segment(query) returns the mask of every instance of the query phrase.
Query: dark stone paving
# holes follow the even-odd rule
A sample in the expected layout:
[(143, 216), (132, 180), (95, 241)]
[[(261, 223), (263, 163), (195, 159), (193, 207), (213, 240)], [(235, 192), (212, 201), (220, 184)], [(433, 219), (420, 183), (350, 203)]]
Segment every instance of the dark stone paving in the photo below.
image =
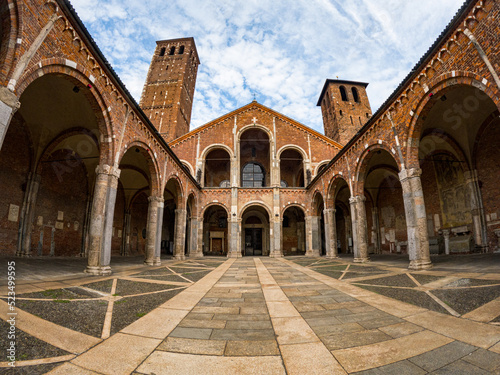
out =
[(462, 314), (472, 311), (493, 300), (500, 297), (500, 286), (492, 286), (490, 287), (462, 288), (452, 289), (443, 289), (433, 290), (434, 295), (446, 303), (459, 313)]

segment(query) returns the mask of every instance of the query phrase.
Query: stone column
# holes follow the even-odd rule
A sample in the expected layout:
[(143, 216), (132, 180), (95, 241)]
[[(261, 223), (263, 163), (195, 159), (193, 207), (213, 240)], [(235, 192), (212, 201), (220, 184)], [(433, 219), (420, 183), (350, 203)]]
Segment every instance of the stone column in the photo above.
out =
[(306, 252), (305, 256), (316, 257), (320, 257), (320, 251), (321, 241), (319, 228), (320, 222), (320, 216), (305, 216), (306, 230)]
[(363, 195), (352, 197), (349, 200), (351, 207), (351, 212), (353, 235), (354, 258), (354, 262), (361, 263), (370, 261), (368, 254), (367, 231), (367, 224), (365, 202), (367, 198)]
[(15, 113), (20, 107), (20, 103), (16, 95), (6, 88), (4, 87), (0, 87), (0, 150), (2, 147), (4, 139), (12, 118)]
[(280, 199), (279, 178), (279, 168), (278, 170), (277, 177), (278, 185), (273, 188), (273, 210), (274, 214), (272, 218), (270, 218), (270, 223), (271, 247), (269, 256), (275, 258), (283, 257), (282, 243), (281, 238), (282, 226), (282, 222), (280, 216)]
[(190, 246), (190, 251), (189, 256), (192, 257), (204, 257), (202, 249), (202, 247), (198, 245), (200, 244), (199, 238), (200, 234), (201, 234), (199, 229), (200, 225), (200, 221), (196, 218), (191, 218), (190, 224), (191, 226), (191, 231), (189, 240)]
[(442, 231), (444, 238), (445, 254), (448, 255), (450, 254), (450, 248), (449, 244), (450, 236), (450, 230), (444, 230)]
[(372, 211), (372, 220), (373, 224), (372, 229), (374, 244), (374, 250), (375, 254), (381, 254), (381, 249), (380, 230), (380, 226), (378, 214), (378, 208), (373, 206)]
[(471, 170), (464, 173), (467, 188), (469, 189), (470, 199), (471, 214), (473, 221), (473, 228), (475, 244), (478, 247), (487, 248), (488, 244), (487, 235), (487, 226), (483, 204), (480, 190), (478, 180), (477, 170)]
[(154, 256), (154, 265), (156, 266), (161, 265), (161, 248), (162, 232), (164, 212), (164, 198), (159, 198), (157, 210), (157, 219), (156, 234), (156, 238)]
[(95, 275), (108, 275), (112, 273), (110, 264), (110, 249), (115, 202), (116, 202), (116, 191), (120, 169), (106, 165), (99, 165), (96, 169), (96, 180), (93, 197), (91, 218), (90, 219), (89, 239), (88, 260), (88, 265), (85, 272)]
[(336, 211), (335, 209), (325, 209), (324, 212), (325, 231), (326, 249), (326, 258), (331, 259), (338, 258), (337, 243), (336, 219), (335, 215)]
[(414, 168), (410, 169), (403, 169), (399, 174), (402, 187), (405, 211), (408, 236), (408, 251), (410, 260), (409, 269), (413, 269), (417, 270), (431, 268), (432, 264), (430, 260), (428, 231), (426, 214), (423, 193), (420, 176), (422, 172), (421, 169)]
[(495, 228), (494, 233), (498, 239), (498, 243), (496, 251), (497, 253), (500, 249), (500, 228), (498, 229), (496, 229)]
[(122, 240), (122, 255), (126, 256), (130, 255), (130, 245), (131, 223), (131, 215), (130, 210), (126, 210), (124, 217), (123, 237)]
[(184, 253), (186, 229), (186, 224), (187, 210), (183, 209), (175, 209), (175, 219), (174, 242), (174, 248), (173, 255), (174, 259), (179, 260), (185, 260), (185, 253)]
[(234, 215), (229, 221), (228, 226), (229, 224), (229, 239), (228, 244), (229, 242), (228, 258), (238, 258), (242, 257), (241, 240), (241, 219), (237, 219)]
[(31, 236), (32, 232), (37, 196), (41, 180), (41, 176), (30, 172), (28, 179), (25, 203), (25, 207), (23, 208), (24, 214), (22, 220), (22, 224), (20, 227), (20, 243), (18, 249), (18, 255), (27, 257), (31, 256)]

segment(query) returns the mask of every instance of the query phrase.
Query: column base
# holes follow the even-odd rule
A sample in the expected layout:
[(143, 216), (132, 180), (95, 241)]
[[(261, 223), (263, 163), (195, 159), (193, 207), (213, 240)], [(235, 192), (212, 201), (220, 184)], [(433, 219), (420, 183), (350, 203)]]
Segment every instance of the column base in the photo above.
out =
[(409, 265), (408, 268), (408, 269), (415, 270), (423, 270), (432, 268), (433, 266), (432, 262), (429, 260), (422, 260), (419, 259), (415, 260), (411, 260)]
[(160, 257), (156, 257), (158, 258), (155, 258), (154, 264), (155, 266), (159, 266), (161, 265), (161, 261)]
[(92, 275), (101, 276), (107, 276), (112, 274), (112, 271), (110, 266), (87, 266), (87, 267), (84, 271), (84, 272)]
[(339, 259), (339, 256), (336, 254), (327, 254), (326, 257), (326, 259)]
[(188, 256), (191, 258), (203, 258), (204, 256), (203, 252), (196, 252), (191, 254)]
[(365, 257), (367, 258), (354, 258), (353, 262), (356, 263), (367, 263), (371, 261), (369, 257)]
[(177, 255), (173, 256), (173, 259), (178, 260), (185, 260), (186, 258), (184, 254), (179, 254), (181, 255)]
[(229, 252), (227, 256), (227, 258), (242, 258), (242, 256), (241, 252)]
[(308, 250), (307, 252), (306, 250), (305, 256), (308, 257), (320, 257), (320, 251), (318, 250)]
[(152, 266), (156, 265), (155, 262), (156, 264), (156, 260), (154, 259), (149, 259), (151, 260), (146, 259), (143, 264), (148, 266)]
[(283, 256), (283, 254), (279, 251), (273, 251), (275, 252), (271, 252), (269, 255), (270, 258), (282, 258)]

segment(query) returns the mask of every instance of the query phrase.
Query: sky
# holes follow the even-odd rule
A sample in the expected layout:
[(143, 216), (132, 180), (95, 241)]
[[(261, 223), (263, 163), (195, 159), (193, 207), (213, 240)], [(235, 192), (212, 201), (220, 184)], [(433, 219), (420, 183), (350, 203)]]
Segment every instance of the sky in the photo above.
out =
[(249, 103), (255, 98), (258, 102), (323, 133), (321, 110), (316, 105), (326, 79), (337, 79), (368, 82), (367, 93), (374, 113), (385, 101), (437, 38), (461, 6), (464, 0), (422, 0), (416, 1), (394, 0), (196, 0), (70, 0), (95, 41), (136, 101), (140, 102), (140, 97), (157, 40), (194, 37), (201, 63), (199, 67), (194, 98), (191, 125), (193, 129)]

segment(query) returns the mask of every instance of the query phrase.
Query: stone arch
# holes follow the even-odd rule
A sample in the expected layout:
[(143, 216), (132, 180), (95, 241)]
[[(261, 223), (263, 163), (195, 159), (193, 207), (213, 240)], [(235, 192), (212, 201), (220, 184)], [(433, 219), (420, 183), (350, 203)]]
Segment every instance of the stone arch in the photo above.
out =
[(203, 255), (227, 255), (230, 250), (228, 246), (229, 242), (229, 212), (226, 206), (219, 202), (212, 202), (203, 209), (203, 213), (200, 217), (202, 227), (201, 236), (199, 239), (199, 246), (203, 251)]
[(145, 158), (147, 162), (151, 181), (150, 180), (151, 195), (160, 195), (161, 190), (159, 178), (159, 172), (158, 161), (155, 157), (150, 147), (140, 140), (136, 140), (127, 145), (121, 150), (118, 159), (118, 165), (120, 164), (125, 154), (134, 147), (138, 148)]
[[(202, 153), (201, 177), (200, 182), (204, 187), (223, 187), (219, 185), (225, 181), (229, 181), (229, 186), (231, 183), (231, 168), (234, 158), (233, 151), (227, 145), (221, 144), (212, 144), (205, 148)], [(208, 157), (218, 153), (226, 153), (228, 158), (219, 154), (220, 158), (213, 159)], [(226, 159), (223, 163), (221, 159)]]
[(367, 169), (370, 162), (375, 153), (379, 151), (385, 151), (391, 158), (395, 163), (399, 172), (401, 169), (401, 165), (402, 161), (398, 161), (398, 157), (394, 154), (393, 154), (391, 149), (383, 143), (381, 144), (376, 143), (366, 148), (361, 155), (358, 162), (356, 166), (355, 175), (355, 182), (353, 192), (353, 196), (362, 195), (364, 190), (364, 184), (367, 174), (371, 171), (367, 170)]
[[(237, 179), (241, 187), (262, 187), (269, 186), (272, 182), (273, 177), (272, 156), (274, 152), (274, 140), (272, 132), (265, 127), (257, 124), (243, 127), (238, 133), (238, 146), (236, 151), (238, 168), (236, 168), (238, 175), (232, 178)], [(243, 167), (251, 162), (256, 162), (260, 164), (263, 170), (257, 172), (258, 179), (256, 180), (248, 174), (243, 174)], [(248, 172), (256, 172), (250, 166)], [(250, 180), (244, 178), (245, 176), (250, 177)]]
[[(6, 81), (10, 74), (10, 72), (16, 61), (14, 57), (20, 45), (17, 42), (18, 37), (22, 29), (22, 20), (19, 14), (18, 3), (13, 0), (7, 0), (7, 5), (3, 6), (3, 10), (0, 14), (0, 23), (2, 24), (2, 40), (0, 40), (0, 65), (2, 68), (0, 71), (0, 81)], [(3, 29), (7, 25), (8, 30)], [(9, 46), (16, 46), (10, 49)]]
[(321, 216), (320, 208), (321, 204), (325, 205), (325, 200), (323, 196), (323, 193), (318, 190), (316, 190), (313, 194), (313, 198), (311, 204), (311, 213), (317, 216)]
[(500, 93), (496, 87), (491, 84), (487, 85), (488, 80), (471, 72), (461, 71), (454, 71), (442, 75), (438, 77), (429, 84), (430, 92), (422, 96), (409, 123), (407, 135), (407, 142), (405, 164), (408, 168), (419, 168), (418, 157), (419, 143), (422, 133), (422, 128), (427, 116), (440, 96), (448, 91), (457, 87), (458, 85), (472, 87), (480, 90), (489, 97), (490, 100), (500, 109)]
[(193, 217), (197, 217), (198, 211), (198, 201), (195, 193), (193, 192), (195, 191), (190, 190), (187, 197), (186, 202), (186, 206), (187, 208), (190, 204), (191, 201), (192, 203), (190, 208), (191, 212), (191, 216)]
[[(166, 182), (164, 188), (165, 191), (166, 187), (170, 181), (174, 181), (175, 186), (176, 190), (175, 192), (177, 197), (176, 204), (178, 208), (183, 207), (184, 197), (184, 189), (182, 180), (174, 173), (170, 173), (165, 180)], [(164, 192), (163, 190), (162, 195), (163, 197)]]
[(205, 160), (208, 153), (216, 149), (223, 149), (228, 152), (229, 155), (232, 160), (234, 158), (234, 154), (232, 149), (228, 146), (224, 144), (219, 143), (215, 143), (206, 147), (202, 152), (200, 158), (203, 160)]
[[(66, 65), (66, 59), (56, 58), (58, 59), (43, 60), (23, 74), (17, 84), (16, 91), (19, 99), (30, 84), (46, 75), (56, 75), (73, 83), (81, 88), (81, 91), (88, 101), (93, 109), (100, 134), (105, 139), (112, 139), (113, 135), (113, 124), (110, 114), (107, 109), (109, 106), (102, 93), (105, 92), (105, 88), (92, 78), (92, 74), (78, 65), (74, 68)], [(113, 163), (114, 146), (113, 142), (102, 142), (101, 163), (112, 165)]]
[(211, 202), (209, 203), (203, 207), (200, 213), (200, 216), (203, 217), (205, 213), (210, 207), (215, 206), (219, 206), (223, 208), (226, 212), (229, 218), (230, 211), (227, 206), (224, 203), (220, 202)]
[(280, 213), (280, 217), (283, 218), (283, 215), (285, 211), (289, 208), (293, 207), (297, 207), (303, 210), (304, 212), (304, 216), (306, 213), (306, 209), (305, 205), (303, 205), (299, 203), (292, 202), (287, 204), (283, 207), (282, 208)]
[(318, 174), (322, 168), (324, 168), (329, 164), (330, 160), (324, 160), (320, 162), (319, 162), (316, 167), (315, 171), (315, 175), (319, 175)]
[(192, 176), (195, 176), (194, 169), (191, 164), (187, 161), (183, 159), (180, 159), (180, 162), (185, 166), (186, 166)]
[(500, 116), (500, 112), (496, 110), (496, 112), (491, 114), (481, 125), (476, 136), (473, 147), (472, 152), (472, 168), (477, 169), (477, 158), (479, 141), (482, 139), (482, 136), (486, 129)]
[(325, 202), (327, 208), (334, 208), (336, 198), (338, 193), (336, 190), (339, 184), (343, 181), (349, 188), (349, 184), (346, 178), (341, 174), (335, 174), (331, 179), (328, 187), (327, 194)]
[(240, 219), (242, 219), (244, 212), (249, 208), (253, 206), (257, 206), (261, 207), (267, 212), (269, 216), (269, 220), (271, 220), (272, 216), (272, 212), (270, 208), (263, 201), (259, 200), (254, 200), (246, 203), (240, 210), (239, 215), (238, 215)]
[(241, 139), (242, 134), (248, 130), (253, 129), (258, 129), (263, 131), (268, 135), (270, 143), (274, 142), (274, 140), (273, 133), (266, 127), (262, 125), (256, 124), (252, 124), (244, 126), (238, 131), (237, 136), (238, 141), (242, 140)]
[(272, 218), (270, 209), (261, 201), (253, 201), (248, 203), (241, 209), (241, 248), (243, 251), (243, 255), (263, 255), (263, 256), (271, 254), (272, 250), (271, 246), (272, 246), (271, 222)]
[(297, 145), (292, 144), (288, 144), (283, 146), (277, 151), (277, 158), (280, 159), (281, 157), (281, 153), (289, 149), (292, 149), (298, 152), (302, 155), (304, 161), (308, 159), (307, 154), (303, 148)]

